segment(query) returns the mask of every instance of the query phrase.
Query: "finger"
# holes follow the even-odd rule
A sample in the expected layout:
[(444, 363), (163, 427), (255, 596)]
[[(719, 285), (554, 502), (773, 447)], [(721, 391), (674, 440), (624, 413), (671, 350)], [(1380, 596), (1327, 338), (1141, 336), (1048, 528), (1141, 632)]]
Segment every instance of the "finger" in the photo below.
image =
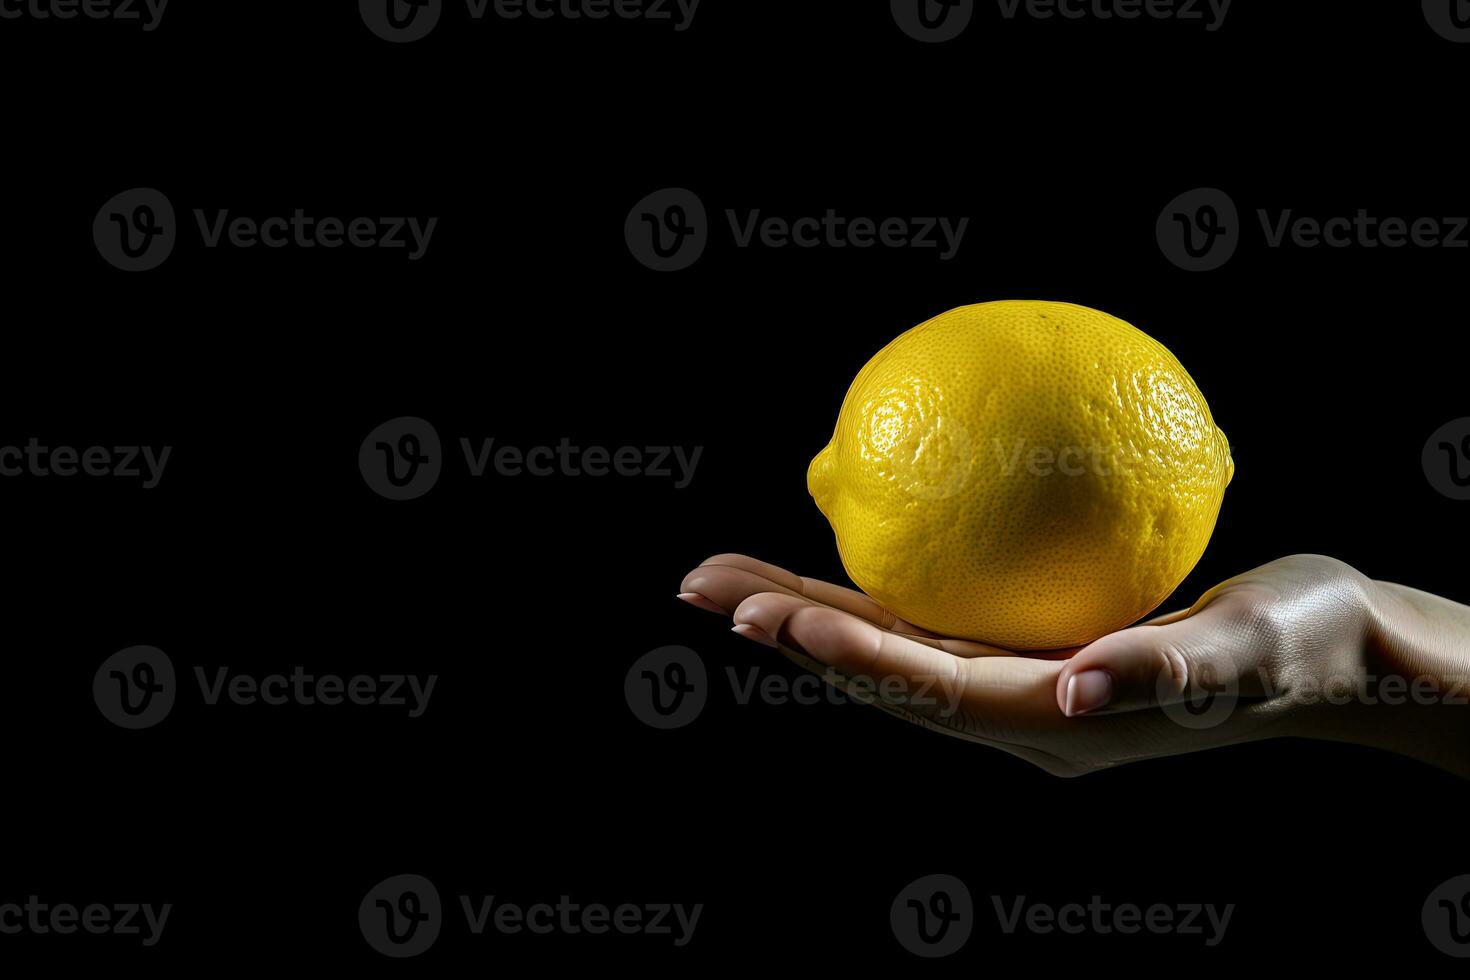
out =
[(858, 616), (882, 628), (909, 635), (933, 637), (937, 635), (897, 616), (864, 593), (821, 580), (803, 577), (801, 593), (823, 604)]
[(688, 591), (678, 593), (677, 598), (689, 604), (706, 611), (720, 615), (727, 615), (726, 611), (718, 605), (699, 592)]
[(1055, 699), (1066, 715), (1117, 713), (1199, 699), (1213, 694), (1231, 697), (1260, 697), (1265, 694), (1259, 669), (1262, 655), (1238, 627), (1239, 604), (1223, 598), (1180, 618), (1168, 617), (1162, 623), (1137, 626), (1105, 636), (1079, 651), (1064, 667), (1057, 681)]
[(1051, 693), (1062, 664), (1013, 656), (965, 658), (880, 628), (849, 614), (825, 607), (806, 605), (787, 596), (772, 593), (753, 596), (736, 609), (735, 622), (756, 627), (783, 646), (789, 646), (849, 678), (860, 678), (875, 696), (899, 704), (921, 716), (980, 735), (1003, 732), (1016, 735), (1001, 740), (1027, 744), (1028, 729), (1053, 728), (1060, 717)]
[(771, 584), (769, 591), (779, 591), (808, 598), (818, 603), (856, 615), (883, 628), (914, 636), (936, 636), (931, 632), (899, 618), (864, 593), (818, 579), (803, 577), (778, 566), (741, 554), (727, 553), (708, 558), (686, 578), (683, 591), (698, 593), (691, 583), (691, 577), (703, 574), (709, 569), (728, 568), (745, 572), (765, 580)]
[[(853, 678), (824, 664), (796, 648), (789, 639), (780, 645), (753, 622), (760, 621), (767, 628), (780, 631), (779, 623), (798, 609), (807, 608), (821, 609), (803, 599), (779, 593), (766, 593), (748, 598), (736, 612), (737, 631), (776, 648), (786, 659), (818, 676), (856, 701), (870, 705), (907, 722), (926, 729), (1000, 750), (1056, 775), (1070, 776), (1086, 771), (1086, 767), (1034, 746), (1010, 743), (987, 737), (940, 712), (921, 715), (902, 703), (872, 696), (872, 684), (865, 678)], [(1055, 715), (1055, 705), (1049, 708)]]
[(765, 592), (776, 592), (799, 597), (799, 592), (749, 569), (735, 565), (726, 565), (705, 563), (690, 571), (683, 579), (680, 588), (680, 597), (692, 594), (704, 599), (706, 603), (695, 603), (704, 609), (712, 605), (723, 614), (729, 615), (749, 596)]
[[(1093, 731), (1092, 738), (1108, 745), (1109, 752), (1078, 751), (1078, 725), (1061, 714), (1054, 694), (1062, 664), (1017, 656), (974, 659), (949, 658), (916, 640), (885, 632), (859, 618), (780, 593), (765, 593), (749, 597), (734, 613), (739, 627), (757, 631), (784, 656), (856, 699), (923, 728), (999, 749), (1057, 775), (1070, 776), (1111, 766), (1132, 752), (1140, 758), (1176, 751), (1179, 729), (1161, 716), (1135, 715), (1087, 720), (1084, 725), (1123, 725), (1125, 730)], [(1152, 723), (1137, 733), (1126, 724), (1129, 717)], [(1208, 740), (1222, 744), (1232, 736), (1224, 732), (1211, 734)], [(903, 682), (896, 693), (892, 681), (896, 676)]]
[[(736, 612), (734, 631), (749, 639), (773, 647), (777, 646), (775, 639), (756, 623), (760, 621), (779, 621), (799, 607), (830, 608), (803, 596), (797, 596), (782, 592), (758, 593), (743, 600)], [(971, 641), (920, 634), (909, 634), (896, 630), (889, 630), (897, 635), (951, 655), (964, 658), (1017, 655), (1011, 651)], [(864, 622), (869, 621), (843, 610), (835, 610)]]
[(958, 699), (961, 660), (939, 650), (889, 632), (851, 614), (780, 593), (764, 593), (749, 598), (734, 612), (736, 624), (754, 627), (775, 642), (795, 649), (849, 682), (860, 681), (872, 695), (888, 703), (900, 705), (925, 718), (934, 718), (935, 706), (927, 696), (921, 703), (912, 703), (914, 690), (932, 691), (937, 685), (949, 705)]
[(779, 566), (737, 553), (723, 553), (712, 556), (701, 562), (699, 568), (714, 566), (738, 568), (761, 577), (791, 592), (799, 592), (800, 576)]
[[(1237, 711), (1203, 728), (1183, 724), (1163, 711), (1138, 711), (1069, 720), (1058, 707), (1058, 679), (1066, 665), (1023, 657), (951, 658), (941, 666), (944, 654), (840, 612), (776, 592), (749, 597), (736, 611), (735, 619), (776, 637), (783, 655), (860, 701), (923, 728), (1003, 750), (1057, 775), (1074, 775), (1123, 763), (1253, 740), (1269, 725), (1270, 717), (1258, 717), (1249, 710)], [(904, 682), (896, 692), (891, 681), (896, 675)], [(944, 681), (950, 662), (958, 673)]]

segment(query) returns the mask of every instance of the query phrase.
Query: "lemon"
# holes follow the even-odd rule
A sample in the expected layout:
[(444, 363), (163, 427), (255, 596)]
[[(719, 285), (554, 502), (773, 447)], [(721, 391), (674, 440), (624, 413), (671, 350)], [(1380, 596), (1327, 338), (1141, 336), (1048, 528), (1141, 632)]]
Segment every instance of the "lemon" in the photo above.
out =
[(808, 467), (808, 489), (834, 530), (843, 565), (859, 587), (894, 614), (929, 630), (1015, 649), (1056, 649), (1085, 643), (1136, 622), (1173, 592), (1204, 553), (1234, 469), (1229, 444), (1188, 372), (1165, 347), (1123, 320), (1086, 307), (1047, 301), (1002, 301), (955, 308), (905, 332), (877, 353), (855, 378), (844, 400), (832, 439)]

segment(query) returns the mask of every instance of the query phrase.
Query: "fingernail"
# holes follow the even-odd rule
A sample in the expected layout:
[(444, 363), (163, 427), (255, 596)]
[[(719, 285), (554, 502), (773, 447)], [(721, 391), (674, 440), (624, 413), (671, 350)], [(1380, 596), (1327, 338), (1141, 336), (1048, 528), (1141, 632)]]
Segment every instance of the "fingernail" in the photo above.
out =
[(1113, 679), (1107, 671), (1099, 669), (1088, 669), (1075, 674), (1068, 678), (1065, 715), (1071, 717), (1094, 711), (1105, 706), (1111, 701), (1113, 694)]
[(721, 615), (725, 615), (726, 611), (703, 595), (696, 592), (678, 593), (677, 598), (698, 608)]
[(769, 634), (757, 627), (749, 624), (739, 624), (732, 627), (732, 631), (743, 637), (773, 648), (777, 648), (777, 642)]

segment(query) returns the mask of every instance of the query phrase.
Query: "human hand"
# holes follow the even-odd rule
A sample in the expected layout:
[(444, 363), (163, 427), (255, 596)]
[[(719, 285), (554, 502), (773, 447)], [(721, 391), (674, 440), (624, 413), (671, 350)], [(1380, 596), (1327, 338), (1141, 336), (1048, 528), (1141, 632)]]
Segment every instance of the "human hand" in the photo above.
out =
[(1016, 653), (965, 640), (941, 637), (899, 620), (861, 592), (802, 577), (745, 556), (725, 554), (710, 559), (684, 577), (680, 598), (711, 611), (733, 614), (736, 632), (777, 649), (858, 698), (924, 727), (1003, 749), (1058, 775), (1075, 775), (1134, 761), (1282, 735), (1316, 737), (1377, 745), (1470, 775), (1470, 710), (1463, 706), (1470, 645), (1470, 608), (1400, 586), (1375, 582), (1340, 561), (1310, 554), (1284, 558), (1215, 586), (1191, 607), (1106, 636), (1082, 648), (1044, 653)]

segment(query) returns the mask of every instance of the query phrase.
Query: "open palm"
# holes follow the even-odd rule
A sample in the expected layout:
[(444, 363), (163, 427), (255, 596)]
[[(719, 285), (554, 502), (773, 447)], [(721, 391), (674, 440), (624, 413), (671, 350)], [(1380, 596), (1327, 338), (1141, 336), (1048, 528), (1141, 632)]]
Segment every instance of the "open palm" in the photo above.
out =
[(696, 606), (733, 617), (735, 632), (772, 647), (861, 700), (924, 727), (999, 748), (1059, 775), (1075, 775), (1137, 760), (1182, 753), (1282, 734), (1302, 734), (1293, 723), (1302, 716), (1291, 679), (1301, 670), (1350, 669), (1366, 627), (1365, 577), (1335, 559), (1306, 555), (1283, 559), (1215, 587), (1192, 607), (1110, 635), (1081, 648), (1041, 653), (1018, 653), (967, 640), (939, 636), (897, 618), (866, 595), (742, 555), (721, 554), (707, 560), (684, 576), (680, 597)]

